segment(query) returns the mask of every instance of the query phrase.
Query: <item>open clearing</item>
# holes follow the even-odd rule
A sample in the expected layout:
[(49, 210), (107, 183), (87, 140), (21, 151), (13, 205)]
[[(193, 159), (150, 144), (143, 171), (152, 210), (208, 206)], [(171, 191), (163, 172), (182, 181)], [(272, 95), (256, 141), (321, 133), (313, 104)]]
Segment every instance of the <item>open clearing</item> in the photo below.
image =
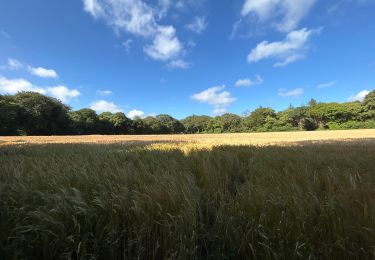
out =
[(118, 135), (120, 136), (106, 135), (78, 136), (40, 136), (36, 137), (30, 136), (4, 137), (0, 137), (0, 144), (32, 144), (73, 143), (97, 143), (102, 144), (125, 143), (135, 144), (144, 142), (147, 143), (179, 142), (192, 143), (227, 145), (280, 145), (295, 144), (309, 142), (334, 141), (339, 141), (370, 139), (375, 138), (375, 129), (369, 129), (367, 130), (352, 130), (330, 131), (296, 132), (257, 133), (223, 134), (210, 134), (188, 135)]
[(204, 135), (150, 136), (18, 137), (0, 137), (4, 145), (0, 145), (0, 259), (375, 259), (375, 130), (312, 132)]

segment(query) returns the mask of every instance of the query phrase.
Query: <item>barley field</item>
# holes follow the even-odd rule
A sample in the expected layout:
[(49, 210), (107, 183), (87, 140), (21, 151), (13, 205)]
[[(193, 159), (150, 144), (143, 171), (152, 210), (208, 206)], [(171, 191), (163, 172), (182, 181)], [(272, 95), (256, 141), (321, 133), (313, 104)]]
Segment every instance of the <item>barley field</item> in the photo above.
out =
[(345, 131), (203, 135), (154, 136), (14, 137), (0, 137), (0, 259), (375, 259), (375, 130)]

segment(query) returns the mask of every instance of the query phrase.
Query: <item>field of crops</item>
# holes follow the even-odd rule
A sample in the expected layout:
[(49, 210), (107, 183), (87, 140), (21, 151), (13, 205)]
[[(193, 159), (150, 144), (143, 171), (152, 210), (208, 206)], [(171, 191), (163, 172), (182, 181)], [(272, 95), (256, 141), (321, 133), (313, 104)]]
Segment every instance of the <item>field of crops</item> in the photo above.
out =
[(0, 232), (0, 259), (264, 259), (375, 259), (375, 130), (347, 131), (206, 135), (150, 136), (23, 137), (0, 137)]

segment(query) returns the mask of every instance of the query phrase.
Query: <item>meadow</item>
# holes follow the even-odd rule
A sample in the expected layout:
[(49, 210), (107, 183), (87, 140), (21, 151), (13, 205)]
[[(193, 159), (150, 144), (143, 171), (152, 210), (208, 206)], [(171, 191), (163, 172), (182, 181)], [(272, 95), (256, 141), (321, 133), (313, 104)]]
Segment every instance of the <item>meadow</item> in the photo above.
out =
[(0, 259), (375, 259), (375, 130), (205, 135), (121, 136), (0, 137)]

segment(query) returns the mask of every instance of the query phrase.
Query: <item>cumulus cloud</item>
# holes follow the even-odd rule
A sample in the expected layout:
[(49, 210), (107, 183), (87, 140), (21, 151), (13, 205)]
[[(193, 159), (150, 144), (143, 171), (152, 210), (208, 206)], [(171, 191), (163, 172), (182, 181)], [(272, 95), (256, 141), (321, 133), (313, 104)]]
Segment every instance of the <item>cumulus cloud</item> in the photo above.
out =
[(257, 62), (261, 60), (271, 58), (279, 61), (273, 65), (277, 67), (281, 66), (285, 66), (300, 59), (304, 58), (305, 53), (308, 48), (309, 41), (312, 35), (320, 32), (322, 29), (312, 30), (308, 30), (307, 27), (299, 30), (293, 31), (287, 34), (286, 38), (282, 41), (271, 42), (265, 41), (260, 43), (253, 49), (252, 49), (247, 58), (248, 62)]
[(214, 110), (213, 109), (214, 114), (222, 114), (226, 112), (228, 107), (234, 102), (238, 99), (234, 97), (229, 92), (225, 91), (224, 92), (225, 86), (226, 85), (221, 85), (223, 86), (215, 86), (199, 93), (197, 93), (191, 96), (192, 99), (199, 102), (204, 103), (206, 103), (212, 106), (213, 106)]
[(302, 88), (297, 88), (295, 89), (289, 90), (283, 89), (279, 89), (278, 95), (282, 97), (288, 97), (297, 98), (304, 94), (304, 89)]
[(250, 15), (256, 17), (260, 22), (265, 23), (271, 23), (278, 30), (284, 32), (288, 32), (296, 28), (301, 20), (307, 15), (317, 0), (250, 0), (245, 0), (244, 4), (241, 11), (241, 15), (244, 17)]
[(18, 92), (27, 91), (37, 92), (42, 94), (46, 94), (46, 89), (35, 86), (30, 82), (24, 79), (10, 79), (0, 76), (0, 93), (3, 94), (10, 94), (12, 95), (18, 93)]
[(90, 108), (98, 112), (99, 113), (106, 112), (110, 112), (114, 113), (118, 112), (122, 112), (123, 110), (118, 106), (114, 103), (103, 100), (99, 100), (90, 104)]
[(82, 94), (76, 89), (70, 89), (65, 86), (61, 86), (43, 87), (36, 86), (30, 82), (24, 79), (10, 79), (0, 76), (0, 94), (10, 94), (12, 95), (24, 91), (32, 92), (36, 92), (56, 98), (64, 102), (68, 102), (72, 99), (76, 98)]
[(125, 32), (151, 40), (151, 44), (146, 45), (144, 48), (144, 52), (153, 59), (163, 61), (168, 61), (180, 59), (184, 51), (183, 45), (177, 37), (175, 28), (171, 25), (161, 25), (158, 20), (162, 17), (171, 4), (171, 2), (167, 0), (160, 0), (158, 7), (153, 7), (141, 0), (83, 0), (84, 6), (84, 10), (90, 14), (96, 19), (102, 19), (118, 33), (121, 32)]
[(263, 78), (258, 75), (255, 76), (257, 77), (253, 80), (249, 78), (241, 79), (237, 80), (235, 84), (236, 87), (250, 87), (255, 85), (259, 85), (263, 83), (264, 82)]
[(48, 87), (47, 89), (47, 93), (51, 96), (56, 98), (65, 103), (68, 102), (72, 99), (76, 98), (81, 95), (79, 91), (75, 89), (70, 89), (65, 86), (59, 85), (61, 86)]
[(114, 93), (110, 90), (99, 90), (97, 91), (99, 95), (104, 96), (108, 96), (113, 94)]
[(177, 58), (180, 55), (183, 48), (181, 43), (175, 35), (176, 31), (173, 26), (167, 26), (169, 27), (164, 26), (159, 28), (158, 33), (155, 37), (151, 45), (145, 46), (144, 50), (147, 55), (156, 60), (166, 61)]
[(58, 75), (55, 70), (51, 69), (47, 69), (42, 67), (33, 67), (29, 66), (28, 69), (31, 74), (39, 77), (46, 78), (57, 78), (58, 76)]
[(319, 84), (317, 86), (318, 89), (322, 89), (331, 87), (336, 85), (337, 83), (337, 81), (329, 81), (331, 82), (327, 82)]
[(143, 111), (138, 110), (134, 109), (134, 110), (129, 111), (127, 115), (127, 117), (131, 118), (129, 119), (144, 118), (145, 114)]
[(186, 25), (186, 27), (187, 29), (192, 31), (198, 34), (199, 34), (206, 30), (207, 26), (206, 18), (204, 17), (195, 17), (192, 22)]
[(357, 101), (358, 101), (362, 102), (365, 98), (370, 92), (369, 90), (363, 90), (358, 93), (353, 95), (351, 95), (348, 99), (348, 101), (352, 102)]

